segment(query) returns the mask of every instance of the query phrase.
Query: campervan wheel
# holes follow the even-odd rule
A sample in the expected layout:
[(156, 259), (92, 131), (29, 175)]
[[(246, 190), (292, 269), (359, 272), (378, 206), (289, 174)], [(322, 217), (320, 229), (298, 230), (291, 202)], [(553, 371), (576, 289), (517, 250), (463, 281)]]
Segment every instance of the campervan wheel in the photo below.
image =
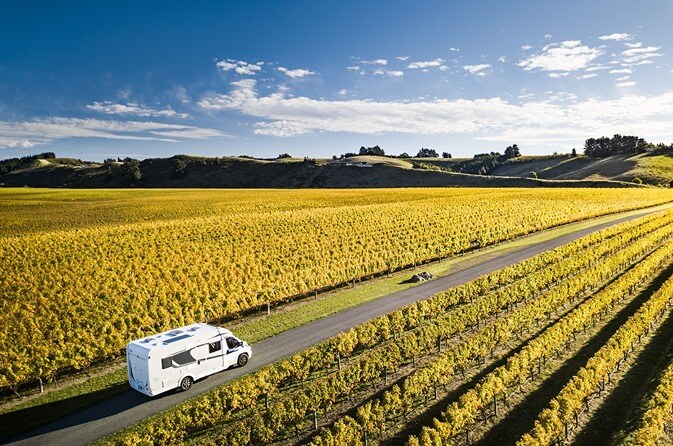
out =
[[(183, 378), (181, 382), (180, 383), (180, 388), (184, 391), (190, 389), (193, 383), (193, 379), (191, 377), (187, 376), (188, 377)], [(239, 360), (240, 362), (240, 357)]]
[(248, 361), (248, 354), (246, 353), (242, 353), (244, 354), (239, 355), (238, 359), (237, 364), (241, 367), (246, 365)]

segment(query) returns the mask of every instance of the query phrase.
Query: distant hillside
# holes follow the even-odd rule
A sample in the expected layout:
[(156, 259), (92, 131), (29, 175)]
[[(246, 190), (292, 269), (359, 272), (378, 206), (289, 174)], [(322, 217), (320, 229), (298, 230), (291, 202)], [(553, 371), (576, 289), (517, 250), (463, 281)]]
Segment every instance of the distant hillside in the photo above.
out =
[(538, 178), (553, 180), (601, 180), (631, 182), (637, 177), (646, 184), (663, 184), (668, 186), (673, 179), (673, 157), (666, 155), (638, 154), (636, 155), (619, 155), (603, 158), (590, 158), (583, 156), (572, 157), (568, 156), (528, 157), (522, 157), (511, 159), (500, 165), (490, 172), (490, 175), (510, 177), (531, 177), (531, 172), (535, 172)]
[[(25, 162), (13, 162), (11, 170), (0, 173), (0, 183), (5, 186), (18, 187), (118, 188), (123, 187), (164, 188), (345, 188), (462, 186), (467, 187), (629, 187), (634, 176), (653, 184), (670, 181), (673, 175), (661, 166), (665, 164), (661, 160), (649, 163), (634, 161), (637, 157), (626, 158), (615, 157), (592, 161), (584, 157), (523, 157), (508, 161), (493, 170), (491, 175), (478, 175), (460, 172), (485, 171), (484, 163), (491, 163), (489, 159), (405, 159), (369, 156), (359, 156), (337, 160), (290, 159), (264, 160), (237, 157), (209, 158), (180, 155), (169, 158), (159, 158), (137, 161), (93, 163), (61, 158), (36, 159), (28, 156)], [(530, 171), (535, 171), (540, 179), (531, 178)]]

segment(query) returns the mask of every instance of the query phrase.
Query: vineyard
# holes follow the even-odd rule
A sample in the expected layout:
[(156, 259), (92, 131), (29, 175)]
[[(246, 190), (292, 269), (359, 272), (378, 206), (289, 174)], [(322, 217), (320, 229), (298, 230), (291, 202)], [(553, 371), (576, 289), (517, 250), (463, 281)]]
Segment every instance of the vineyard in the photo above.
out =
[[(255, 444), (369, 445), (378, 444), (438, 445), (449, 444), (510, 444), (529, 445), (570, 443), (590, 422), (591, 415), (623, 377), (653, 332), (659, 331), (673, 309), (673, 212), (666, 211), (617, 225), (441, 293), (371, 321), (273, 365), (204, 394), (103, 441), (108, 444), (167, 444), (182, 443), (246, 445)], [(633, 414), (637, 427), (626, 437), (629, 444), (656, 444), (673, 422), (670, 368), (652, 372), (658, 385), (647, 394), (643, 408)], [(511, 429), (507, 424), (508, 414), (517, 413), (550, 380), (562, 386), (534, 413)], [(588, 346), (596, 346), (575, 369), (565, 371), (566, 380), (559, 378), (559, 370)]]
[(673, 197), (668, 190), (566, 189), (562, 190), (412, 189), (405, 190), (315, 191), (1, 191), (3, 210), (0, 220), (0, 308), (2, 312), (0, 348), (0, 387), (15, 388), (24, 382), (53, 378), (57, 373), (86, 367), (93, 362), (119, 355), (124, 345), (131, 339), (191, 322), (234, 317), (255, 308), (435, 259), (448, 257), (535, 231), (594, 216), (667, 202)]

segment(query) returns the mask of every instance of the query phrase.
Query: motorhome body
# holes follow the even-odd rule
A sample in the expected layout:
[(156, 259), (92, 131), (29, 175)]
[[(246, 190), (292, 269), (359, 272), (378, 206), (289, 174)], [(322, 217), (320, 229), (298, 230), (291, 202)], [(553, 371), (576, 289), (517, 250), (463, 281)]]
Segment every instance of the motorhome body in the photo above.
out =
[(157, 334), (130, 342), (126, 350), (128, 375), (131, 387), (149, 396), (153, 396), (179, 387), (186, 391), (194, 381), (236, 365), (242, 366), (246, 364), (252, 353), (249, 345), (237, 338), (227, 329), (201, 323), (196, 323), (191, 325)]

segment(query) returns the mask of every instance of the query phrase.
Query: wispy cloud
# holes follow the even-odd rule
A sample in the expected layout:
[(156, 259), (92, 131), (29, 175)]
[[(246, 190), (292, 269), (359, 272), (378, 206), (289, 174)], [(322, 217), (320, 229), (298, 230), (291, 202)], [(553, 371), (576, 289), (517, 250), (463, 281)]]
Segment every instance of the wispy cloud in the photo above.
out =
[(230, 135), (213, 129), (191, 126), (142, 121), (118, 121), (57, 117), (26, 121), (0, 121), (0, 147), (18, 147), (27, 148), (67, 138), (95, 138), (119, 140), (177, 142), (181, 139), (204, 139), (216, 137), (225, 137)]
[(254, 132), (258, 134), (287, 137), (316, 132), (345, 132), (365, 134), (396, 133), (429, 134), (469, 134), (477, 139), (496, 141), (513, 141), (547, 144), (561, 141), (582, 142), (588, 135), (622, 133), (642, 135), (649, 138), (673, 139), (673, 119), (670, 114), (673, 107), (673, 92), (649, 97), (631, 95), (612, 100), (530, 101), (514, 104), (500, 98), (402, 101), (342, 100), (313, 99), (308, 97), (287, 97), (281, 92), (259, 97), (254, 80), (234, 83), (231, 93), (202, 98), (198, 105), (211, 110), (233, 110), (259, 120), (254, 125)]
[(262, 66), (265, 62), (250, 63), (241, 60), (227, 59), (216, 62), (216, 67), (224, 72), (233, 71), (238, 74), (243, 75), (253, 75), (260, 71)]
[(633, 69), (629, 68), (625, 68), (621, 69), (614, 69), (609, 71), (609, 74), (629, 74), (633, 73)]
[(586, 74), (579, 77), (581, 79), (587, 79), (592, 78), (598, 76), (598, 74), (596, 73), (589, 73), (591, 74)]
[(602, 70), (610, 69), (613, 67), (607, 66), (593, 66), (585, 69), (586, 72), (592, 72)]
[(659, 47), (655, 47), (651, 46), (649, 47), (641, 47), (631, 48), (622, 52), (623, 59), (622, 60), (624, 64), (629, 65), (641, 65), (651, 63), (648, 59), (662, 56), (658, 53)]
[(398, 56), (394, 58), (397, 60), (402, 61), (403, 61), (403, 62), (408, 60), (409, 58), (409, 56)]
[(378, 69), (372, 74), (377, 75), (386, 75), (392, 77), (400, 77), (404, 76), (404, 72), (399, 70), (388, 70)]
[(578, 40), (566, 41), (560, 43), (547, 45), (540, 52), (518, 62), (517, 65), (528, 71), (536, 70), (547, 71), (569, 72), (581, 69), (587, 68), (590, 62), (604, 53), (600, 48), (594, 48), (584, 45)]
[(600, 40), (609, 41), (607, 40), (617, 41), (621, 41), (628, 40), (632, 39), (632, 35), (628, 33), (612, 33), (614, 34), (604, 35), (599, 37)]
[(633, 81), (627, 81), (625, 82), (621, 82), (614, 84), (618, 87), (628, 87), (633, 86), (637, 84), (637, 82)]
[(354, 66), (347, 66), (346, 68), (347, 70), (356, 72), (360, 70), (360, 66), (356, 65), (352, 65)]
[(444, 61), (444, 59), (440, 58), (436, 58), (436, 59), (428, 61), (419, 61), (409, 64), (407, 68), (412, 69), (421, 69), (435, 67), (439, 67), (443, 65)]
[(487, 74), (487, 70), (491, 68), (491, 64), (479, 64), (477, 65), (465, 65), (464, 64), (463, 69), (469, 72), (470, 74), (478, 76), (483, 76)]
[(310, 70), (301, 68), (295, 69), (289, 69), (281, 66), (276, 68), (276, 70), (291, 78), (302, 78), (307, 76), (314, 75), (318, 74), (318, 73)]
[(521, 50), (526, 51), (527, 51), (533, 48), (533, 46), (529, 45), (523, 45), (522, 47), (521, 45)]
[(460, 50), (460, 49), (456, 47), (450, 47), (449, 50), (455, 52), (461, 51)]
[(359, 63), (367, 65), (380, 65), (384, 66), (388, 64), (388, 60), (386, 59), (376, 59), (374, 60), (360, 60)]
[(152, 108), (135, 102), (131, 102), (124, 104), (114, 103), (110, 101), (105, 101), (103, 102), (95, 102), (92, 104), (86, 106), (87, 109), (98, 112), (111, 115), (124, 115), (146, 117), (174, 117), (185, 118), (190, 116), (185, 113), (178, 113), (169, 106), (161, 109)]

